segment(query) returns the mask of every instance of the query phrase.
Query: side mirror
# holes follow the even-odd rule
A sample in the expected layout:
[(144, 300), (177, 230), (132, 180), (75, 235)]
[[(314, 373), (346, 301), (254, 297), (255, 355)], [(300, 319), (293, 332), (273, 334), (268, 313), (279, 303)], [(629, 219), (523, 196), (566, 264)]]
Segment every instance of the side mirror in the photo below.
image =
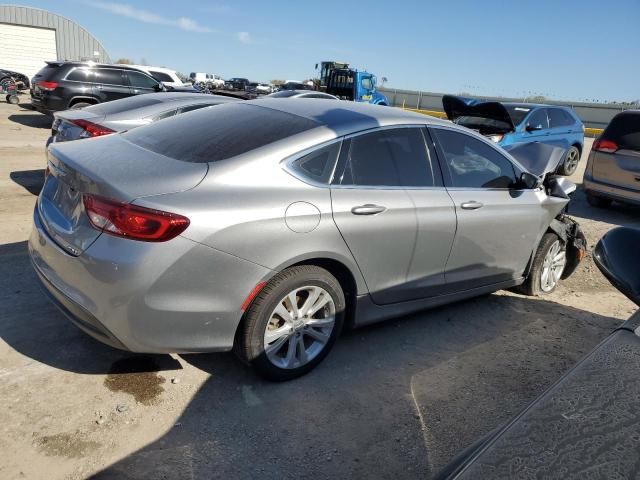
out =
[(525, 129), (526, 129), (526, 131), (530, 133), (535, 131), (539, 131), (543, 129), (542, 125), (532, 125), (528, 124)]
[(540, 178), (528, 172), (522, 172), (520, 179), (520, 184), (528, 189), (535, 189), (540, 186), (542, 182)]
[(153, 90), (157, 92), (166, 91), (166, 89), (162, 83), (157, 83), (153, 88)]
[(640, 258), (637, 254), (637, 247), (640, 243), (640, 229), (625, 227), (616, 227), (605, 234), (595, 247), (593, 253), (593, 258), (596, 265), (606, 278), (622, 293), (640, 307)]

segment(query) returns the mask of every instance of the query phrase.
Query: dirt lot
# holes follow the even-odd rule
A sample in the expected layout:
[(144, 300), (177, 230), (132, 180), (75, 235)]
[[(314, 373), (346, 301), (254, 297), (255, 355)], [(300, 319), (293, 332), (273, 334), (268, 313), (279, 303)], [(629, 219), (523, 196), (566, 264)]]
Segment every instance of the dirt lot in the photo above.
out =
[[(150, 478), (324, 478), (428, 478), (460, 450), (511, 417), (548, 386), (635, 310), (632, 304), (611, 288), (588, 258), (570, 280), (549, 297), (533, 299), (505, 291), (344, 334), (327, 360), (309, 376), (284, 384), (266, 383), (237, 362), (231, 354), (136, 356), (102, 346), (79, 331), (52, 307), (38, 288), (25, 251), (33, 206), (43, 178), (44, 147), (51, 121), (36, 112), (2, 103), (0, 109), (0, 294), (0, 453), (0, 479)], [(591, 244), (615, 224), (640, 225), (640, 210), (618, 206), (610, 210), (595, 210), (586, 204), (582, 191), (577, 192), (571, 212), (580, 221)]]

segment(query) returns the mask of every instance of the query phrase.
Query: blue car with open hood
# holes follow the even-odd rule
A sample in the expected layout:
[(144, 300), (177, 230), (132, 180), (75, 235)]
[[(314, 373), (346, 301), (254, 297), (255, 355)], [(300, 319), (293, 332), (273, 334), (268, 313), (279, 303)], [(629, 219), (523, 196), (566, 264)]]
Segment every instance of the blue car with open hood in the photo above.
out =
[(571, 108), (555, 105), (487, 101), (450, 95), (445, 95), (442, 100), (444, 110), (449, 120), (479, 132), (508, 150), (524, 143), (538, 142), (564, 148), (566, 153), (556, 172), (563, 175), (572, 175), (577, 169), (584, 146), (584, 125)]

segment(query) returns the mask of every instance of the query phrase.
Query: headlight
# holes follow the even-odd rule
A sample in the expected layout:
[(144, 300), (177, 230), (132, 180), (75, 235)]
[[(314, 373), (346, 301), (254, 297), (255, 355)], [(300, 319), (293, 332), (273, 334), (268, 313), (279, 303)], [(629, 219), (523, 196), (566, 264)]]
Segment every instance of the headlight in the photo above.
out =
[(497, 135), (492, 135), (488, 136), (489, 139), (495, 143), (499, 143), (504, 137), (504, 135), (502, 134), (495, 134)]

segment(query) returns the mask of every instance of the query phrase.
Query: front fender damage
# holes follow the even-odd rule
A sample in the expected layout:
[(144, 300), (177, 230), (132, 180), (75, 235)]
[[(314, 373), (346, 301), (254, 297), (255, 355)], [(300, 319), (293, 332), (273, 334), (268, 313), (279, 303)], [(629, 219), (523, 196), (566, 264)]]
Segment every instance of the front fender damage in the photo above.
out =
[(579, 264), (586, 256), (587, 244), (587, 240), (578, 223), (570, 217), (564, 214), (560, 214), (552, 220), (549, 227), (552, 231), (557, 234), (566, 247), (566, 252), (567, 262), (563, 273), (561, 277), (563, 280), (569, 277), (575, 270)]

